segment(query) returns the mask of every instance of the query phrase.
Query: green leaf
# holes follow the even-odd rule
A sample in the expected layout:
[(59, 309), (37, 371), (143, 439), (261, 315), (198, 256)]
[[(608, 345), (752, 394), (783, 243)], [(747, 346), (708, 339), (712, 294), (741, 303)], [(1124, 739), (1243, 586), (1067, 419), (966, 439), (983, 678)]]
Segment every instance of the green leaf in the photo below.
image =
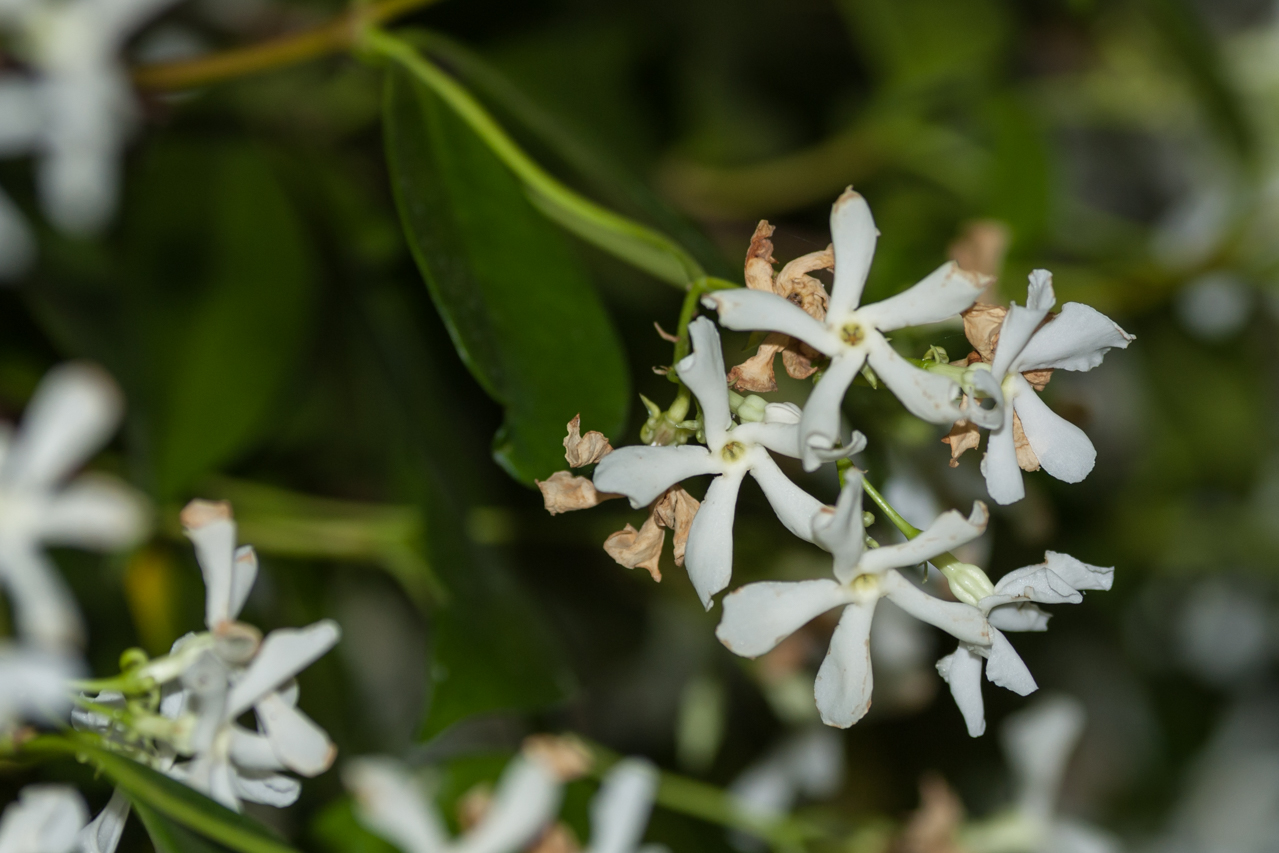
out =
[(132, 806), (147, 832), (157, 853), (225, 853), (229, 848), (211, 841), (189, 830), (157, 812), (142, 802), (133, 801)]
[(335, 853), (398, 853), (398, 848), (371, 833), (360, 825), (355, 817), (353, 803), (349, 798), (343, 798), (328, 805), (314, 820), (311, 827), (311, 833), (324, 848)]
[(514, 477), (527, 483), (565, 467), (562, 446), (565, 424), (579, 411), (586, 427), (610, 433), (621, 429), (630, 397), (629, 376), (618, 337), (585, 273), (560, 234), (532, 208), (518, 180), (455, 113), (429, 89), (402, 72), (390, 71), (385, 103), (387, 148), (396, 200), (412, 252), (461, 357), (488, 394), (505, 407), (506, 418), (494, 442), (494, 457)]

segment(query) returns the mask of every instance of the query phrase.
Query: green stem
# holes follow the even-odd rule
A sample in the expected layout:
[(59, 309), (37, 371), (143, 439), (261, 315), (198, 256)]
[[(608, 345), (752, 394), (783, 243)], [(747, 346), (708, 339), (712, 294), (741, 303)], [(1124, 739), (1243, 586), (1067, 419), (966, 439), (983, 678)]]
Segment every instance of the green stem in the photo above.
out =
[[(922, 532), (907, 521), (889, 504), (870, 482), (863, 477), (862, 483), (864, 491), (898, 529), (909, 539), (915, 538)], [(942, 571), (961, 562), (951, 552), (946, 552), (929, 560), (938, 570)]]

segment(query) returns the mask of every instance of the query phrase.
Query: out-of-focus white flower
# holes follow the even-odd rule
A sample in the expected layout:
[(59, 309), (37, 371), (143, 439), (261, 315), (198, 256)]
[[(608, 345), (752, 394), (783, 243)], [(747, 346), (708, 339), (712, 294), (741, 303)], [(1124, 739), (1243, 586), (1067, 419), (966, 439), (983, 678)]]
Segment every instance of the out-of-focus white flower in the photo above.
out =
[(58, 572), (43, 552), (44, 545), (70, 545), (98, 550), (124, 549), (138, 540), (148, 528), (145, 499), (116, 478), (87, 474), (66, 482), (114, 433), (122, 413), (122, 399), (116, 384), (99, 367), (73, 362), (52, 369), (37, 388), (16, 435), (5, 429), (0, 434), (0, 581), (13, 602), (19, 635), (28, 642), (55, 649), (77, 644), (84, 638), (79, 610)]
[(1057, 813), (1057, 801), (1069, 759), (1084, 728), (1085, 714), (1082, 705), (1075, 699), (1065, 696), (1050, 696), (1008, 719), (1001, 732), (1003, 749), (1016, 781), (1017, 797), (1012, 810), (972, 827), (960, 837), (961, 846), (976, 853), (1017, 850), (1032, 853), (1116, 853), (1120, 848), (1116, 840), (1103, 831), (1085, 823), (1060, 817)]
[(367, 829), (408, 853), (514, 853), (536, 839), (557, 814), (562, 799), (562, 784), (553, 769), (535, 758), (519, 755), (507, 766), (499, 781), (491, 803), (480, 821), (457, 839), (451, 839), (442, 819), (421, 779), (401, 763), (390, 758), (366, 757), (352, 760), (343, 767), (343, 782), (354, 799), (357, 819)]
[(112, 214), (117, 200), (119, 159), (137, 110), (127, 76), (117, 56), (130, 34), (148, 18), (177, 0), (6, 0), (0, 4), (0, 28), (13, 34), (31, 74), (0, 77), (0, 156), (27, 153), (39, 156), (38, 183), (43, 207), (50, 218), (63, 230), (81, 234), (100, 230)]
[(962, 416), (959, 387), (953, 380), (915, 367), (895, 352), (883, 333), (908, 326), (935, 323), (955, 316), (971, 305), (988, 284), (988, 278), (962, 270), (949, 261), (913, 287), (879, 303), (858, 307), (879, 235), (865, 199), (850, 188), (833, 205), (830, 223), (835, 260), (833, 285), (825, 320), (821, 322), (776, 293), (747, 289), (717, 291), (704, 297), (703, 304), (718, 311), (721, 325), (734, 330), (766, 330), (790, 335), (831, 358), (830, 364), (805, 405), (799, 433), (799, 447), (805, 469), (814, 471), (822, 461), (819, 452), (834, 447), (839, 439), (840, 406), (850, 384), (866, 363), (911, 412), (926, 421), (949, 424)]
[(120, 842), (130, 811), (130, 803), (126, 795), (118, 787), (113, 793), (107, 805), (77, 836), (78, 853), (113, 853)]
[(917, 537), (903, 544), (865, 549), (862, 510), (862, 489), (860, 475), (852, 472), (834, 509), (823, 507), (812, 521), (816, 540), (833, 553), (835, 580), (752, 583), (724, 597), (724, 613), (716, 635), (732, 652), (749, 658), (764, 654), (814, 617), (839, 606), (845, 608), (815, 682), (815, 699), (824, 723), (845, 728), (857, 722), (870, 707), (872, 680), (869, 635), (876, 603), (885, 596), (913, 617), (933, 625), (974, 646), (989, 646), (995, 634), (980, 609), (968, 604), (944, 601), (921, 590), (896, 570), (923, 563), (981, 535), (987, 523), (987, 509), (978, 501), (967, 519), (954, 510), (945, 513)]
[(1208, 341), (1220, 341), (1232, 337), (1241, 330), (1251, 315), (1258, 300), (1252, 289), (1237, 276), (1222, 272), (1214, 272), (1202, 276), (1185, 286), (1176, 296), (1175, 305), (1178, 317), (1184, 327), (1196, 337)]
[(48, 722), (64, 720), (71, 705), (70, 680), (82, 675), (82, 666), (76, 659), (56, 652), (33, 648), (25, 648), (9, 643), (0, 643), (0, 733), (25, 720)]
[(1010, 572), (994, 585), (994, 593), (982, 598), (978, 604), (989, 620), (991, 644), (982, 646), (961, 641), (956, 651), (937, 662), (937, 669), (947, 683), (964, 718), (970, 735), (976, 738), (985, 732), (984, 705), (981, 690), (983, 660), (987, 679), (996, 684), (1024, 696), (1038, 689), (1035, 680), (1002, 631), (1046, 631), (1049, 617), (1036, 603), (1081, 603), (1083, 590), (1110, 590), (1113, 580), (1113, 567), (1099, 567), (1086, 564), (1068, 555), (1050, 551), (1045, 553), (1045, 562)]
[(650, 817), (660, 779), (658, 770), (652, 763), (644, 759), (631, 757), (621, 760), (609, 770), (590, 806), (591, 839), (584, 853), (657, 853), (666, 849), (658, 845), (640, 845)]
[(0, 818), (0, 853), (72, 853), (76, 846), (78, 833), (87, 821), (87, 809), (79, 793), (72, 787), (61, 785), (29, 785), (20, 791), (18, 800), (8, 805)]
[(1180, 609), (1180, 618), (1175, 621), (1180, 656), (1185, 666), (1201, 679), (1217, 686), (1236, 686), (1262, 671), (1276, 650), (1274, 629), (1275, 617), (1273, 606), (1266, 598), (1236, 579), (1216, 577), (1194, 583)]
[(1081, 303), (1066, 303), (1058, 314), (1045, 323), (1056, 301), (1050, 272), (1036, 269), (1030, 276), (1026, 308), (1011, 304), (1000, 327), (988, 378), (974, 364), (973, 377), (982, 380), (978, 386), (1001, 402), (1002, 423), (992, 427), (981, 466), (990, 496), (1000, 504), (1011, 504), (1025, 495), (1014, 435), (1014, 414), (1019, 418), (1027, 440), (1044, 471), (1068, 483), (1081, 482), (1092, 470), (1096, 457), (1095, 449), (1083, 430), (1056, 414), (1045, 405), (1023, 373), (1059, 369), (1084, 372), (1099, 365), (1110, 348), (1126, 348), (1134, 338), (1106, 316)]
[[(729, 792), (737, 809), (752, 820), (764, 821), (783, 817), (790, 812), (800, 798), (821, 799), (831, 796), (839, 790), (844, 778), (844, 752), (841, 737), (829, 728), (814, 725), (790, 735), (760, 760), (747, 768), (730, 784)], [(755, 839), (733, 836), (734, 844), (740, 849), (756, 849)]]
[[(706, 447), (687, 445), (621, 447), (600, 459), (593, 478), (597, 491), (626, 495), (636, 509), (650, 503), (677, 482), (696, 475), (715, 474), (690, 528), (685, 554), (685, 565), (704, 606), (710, 610), (713, 596), (728, 585), (732, 571), (734, 515), (739, 488), (747, 473), (759, 483), (775, 512), (787, 529), (804, 540), (813, 541), (812, 518), (822, 504), (792, 483), (771, 458), (769, 450), (793, 456), (799, 456), (799, 420), (794, 409), (783, 405), (766, 406), (765, 421), (733, 425), (718, 330), (709, 319), (699, 318), (688, 325), (694, 351), (675, 367), (681, 379), (696, 396), (701, 406)], [(864, 449), (865, 439), (856, 432), (843, 448), (826, 447), (815, 451), (824, 461), (844, 457)]]

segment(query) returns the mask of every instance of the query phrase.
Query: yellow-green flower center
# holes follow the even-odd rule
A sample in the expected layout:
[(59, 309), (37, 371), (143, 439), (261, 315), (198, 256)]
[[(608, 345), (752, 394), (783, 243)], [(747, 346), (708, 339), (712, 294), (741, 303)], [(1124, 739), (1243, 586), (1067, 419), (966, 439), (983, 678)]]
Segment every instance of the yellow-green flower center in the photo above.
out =
[(728, 441), (722, 448), (720, 452), (721, 456), (725, 461), (730, 463), (735, 462), (741, 459), (746, 455), (747, 449), (742, 443), (735, 441)]
[(866, 336), (865, 330), (860, 323), (853, 321), (844, 324), (840, 329), (839, 334), (842, 341), (846, 344), (852, 346), (858, 345), (864, 341)]

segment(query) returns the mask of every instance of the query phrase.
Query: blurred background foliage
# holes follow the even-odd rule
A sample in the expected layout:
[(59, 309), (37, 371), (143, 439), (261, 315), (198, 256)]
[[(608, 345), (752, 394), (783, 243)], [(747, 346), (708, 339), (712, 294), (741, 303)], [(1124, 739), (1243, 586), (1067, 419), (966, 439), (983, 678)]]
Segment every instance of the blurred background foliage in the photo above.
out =
[[(265, 628), (333, 615), (346, 630), (339, 649), (303, 676), (303, 704), (349, 755), (383, 750), (446, 763), (446, 792), (493, 775), (522, 732), (561, 727), (722, 785), (807, 717), (790, 688), (820, 661), (821, 641), (789, 662), (741, 662), (719, 646), (682, 570), (667, 565), (663, 584), (615, 565), (599, 546), (608, 533), (641, 516), (616, 502), (589, 513), (549, 518), (530, 482), (562, 467), (559, 442), (573, 414), (621, 444), (637, 441), (640, 392), (666, 406), (674, 387), (650, 369), (671, 359), (652, 322), (674, 328), (681, 293), (558, 228), (538, 212), (503, 165), (435, 100), (373, 63), (335, 57), (179, 93), (145, 92), (147, 123), (128, 156), (124, 205), (109, 236), (89, 243), (41, 232), (41, 265), (18, 288), (0, 293), (0, 409), (14, 418), (48, 365), (72, 356), (102, 362), (128, 393), (128, 427), (105, 462), (151, 493), (163, 519), (155, 540), (124, 560), (60, 555), (87, 613), (101, 672), (130, 644), (158, 653), (200, 620), (202, 587), (175, 512), (189, 497), (228, 498), (264, 563), (247, 615)], [(1031, 474), (1025, 502), (997, 511), (986, 539), (992, 577), (1040, 559), (1046, 547), (1117, 568), (1115, 592), (1092, 597), (1019, 645), (1042, 686), (1082, 697), (1091, 721), (1067, 789), (1067, 807), (1130, 838), (1156, 839), (1199, 814), (1234, 815), (1193, 799), (1214, 755), (1279, 755), (1275, 739), (1276, 697), (1279, 454), (1275, 454), (1279, 257), (1279, 12), (1261, 0), (612, 0), (447, 0), (410, 16), (417, 44), (464, 83), (542, 165), (570, 186), (675, 238), (707, 272), (735, 280), (756, 220), (774, 222), (779, 262), (826, 246), (829, 203), (850, 182), (869, 199), (882, 235), (868, 290), (873, 299), (901, 290), (953, 254), (984, 252), (1000, 269), (1000, 297), (1021, 300), (1030, 268), (1051, 268), (1060, 300), (1088, 301), (1138, 337), (1089, 375), (1059, 377), (1048, 389), (1053, 406), (1086, 427), (1100, 451), (1096, 471), (1075, 488)], [(862, 829), (863, 841), (915, 806), (920, 774), (939, 769), (978, 816), (1004, 801), (1008, 784), (993, 736), (971, 741), (930, 667), (943, 645), (927, 634), (895, 676), (879, 659), (875, 710), (843, 738), (848, 773), (841, 794), (806, 813)], [(974, 453), (951, 470), (940, 429), (911, 420), (891, 396), (856, 387), (845, 410), (870, 439), (867, 476), (953, 507), (983, 496)], [(131, 48), (139, 63), (268, 39), (341, 13), (339, 3), (268, 0), (191, 0), (143, 33)], [(737, 581), (824, 572), (819, 554), (788, 536), (748, 487), (737, 527)], [(298, 807), (259, 814), (311, 849), (379, 849), (354, 829), (334, 772), (306, 784)], [(650, 833), (677, 851), (728, 849), (722, 829), (661, 810)], [(967, 346), (957, 325), (898, 334), (897, 347), (917, 357), (934, 342), (960, 358)], [(32, 176), (24, 163), (0, 163), (0, 182), (34, 214)], [(811, 477), (786, 470), (825, 501), (836, 494), (833, 474)], [(987, 694), (994, 721), (1022, 703), (1009, 693)], [(581, 830), (590, 786), (578, 782), (569, 802)], [(802, 399), (802, 388), (784, 383), (776, 399)], [(727, 336), (730, 364), (746, 336)]]

